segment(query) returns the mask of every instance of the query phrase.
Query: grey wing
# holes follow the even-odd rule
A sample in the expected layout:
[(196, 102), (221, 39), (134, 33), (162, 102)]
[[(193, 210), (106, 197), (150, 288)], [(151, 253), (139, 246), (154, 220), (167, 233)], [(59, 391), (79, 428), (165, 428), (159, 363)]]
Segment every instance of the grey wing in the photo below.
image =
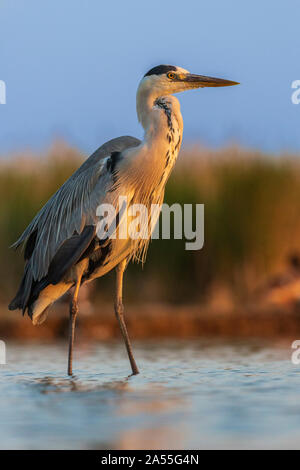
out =
[(114, 153), (118, 154), (129, 148), (138, 146), (141, 142), (136, 137), (124, 136), (109, 141), (102, 146), (84, 162), (81, 166), (60, 188), (41, 209), (21, 236), (13, 246), (16, 248), (25, 243), (25, 257), (28, 261), (26, 268), (30, 270), (34, 280), (38, 281), (47, 275), (50, 264), (58, 250), (64, 242), (72, 237), (74, 233), (81, 234), (86, 226), (96, 225), (96, 209), (113, 183), (113, 175), (107, 159)]

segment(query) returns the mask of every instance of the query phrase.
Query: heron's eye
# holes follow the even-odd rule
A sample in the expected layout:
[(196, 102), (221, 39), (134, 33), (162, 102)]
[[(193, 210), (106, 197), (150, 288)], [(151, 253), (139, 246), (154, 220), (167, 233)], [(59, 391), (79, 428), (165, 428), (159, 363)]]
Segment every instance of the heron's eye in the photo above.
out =
[(175, 79), (175, 74), (171, 72), (170, 71), (167, 75), (168, 78), (171, 79)]

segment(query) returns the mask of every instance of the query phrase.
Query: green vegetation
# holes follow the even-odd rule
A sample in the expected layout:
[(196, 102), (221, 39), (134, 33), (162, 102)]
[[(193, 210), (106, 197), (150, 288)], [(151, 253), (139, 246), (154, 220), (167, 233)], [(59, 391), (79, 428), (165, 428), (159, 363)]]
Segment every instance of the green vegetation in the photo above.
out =
[[(126, 299), (191, 303), (205, 300), (220, 286), (227, 289), (237, 301), (243, 301), (258, 285), (285, 266), (287, 256), (300, 250), (300, 166), (297, 158), (290, 156), (271, 156), (235, 148), (231, 148), (213, 152), (195, 148), (182, 151), (175, 169), (167, 185), (166, 203), (205, 203), (205, 247), (199, 251), (184, 251), (185, 240), (153, 240), (150, 245), (147, 261), (143, 268), (139, 264), (131, 267), (127, 270)], [(83, 157), (78, 152), (63, 145), (55, 145), (47, 154), (36, 157), (28, 155), (3, 159), (0, 165), (0, 260), (1, 285), (0, 290), (0, 301), (6, 303), (15, 292), (23, 269), (22, 257), (9, 248), (39, 209), (80, 163)], [(111, 299), (112, 275), (98, 280), (98, 287), (94, 292), (103, 299)]]

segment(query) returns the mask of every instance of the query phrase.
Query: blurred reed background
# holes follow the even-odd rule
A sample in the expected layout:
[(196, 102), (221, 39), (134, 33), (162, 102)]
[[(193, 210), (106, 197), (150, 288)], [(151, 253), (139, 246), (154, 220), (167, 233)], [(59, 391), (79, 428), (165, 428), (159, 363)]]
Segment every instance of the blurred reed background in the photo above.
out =
[[(130, 328), (136, 337), (169, 336), (185, 336), (215, 334), (260, 336), (290, 333), (300, 326), (298, 303), (300, 284), (298, 277), (298, 254), (300, 250), (300, 165), (297, 155), (274, 156), (234, 147), (214, 151), (193, 147), (182, 150), (175, 169), (167, 185), (165, 203), (205, 203), (205, 246), (200, 251), (185, 251), (185, 240), (155, 240), (151, 242), (145, 265), (130, 265), (126, 272), (125, 303)], [(33, 328), (27, 316), (23, 321), (19, 312), (7, 312), (7, 304), (17, 289), (23, 269), (23, 257), (9, 248), (44, 203), (79, 165), (85, 156), (61, 142), (57, 142), (44, 155), (21, 154), (2, 158), (0, 165), (0, 251), (1, 255), (0, 272), (0, 323), (4, 336), (37, 337), (51, 337), (64, 334), (67, 318), (67, 306), (62, 303), (53, 308), (45, 326)], [(94, 282), (82, 295), (81, 327), (86, 335), (101, 338), (110, 338), (117, 334), (112, 304), (114, 277), (112, 273)]]

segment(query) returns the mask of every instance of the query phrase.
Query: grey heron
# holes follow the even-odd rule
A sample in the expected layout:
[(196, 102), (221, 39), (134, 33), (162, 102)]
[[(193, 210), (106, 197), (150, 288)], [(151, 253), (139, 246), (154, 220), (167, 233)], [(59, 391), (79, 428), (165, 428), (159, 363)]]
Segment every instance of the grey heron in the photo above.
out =
[[(183, 123), (179, 101), (172, 94), (202, 87), (218, 87), (235, 85), (239, 83), (223, 79), (192, 74), (180, 67), (169, 65), (159, 65), (146, 72), (138, 87), (136, 105), (138, 119), (144, 130), (143, 141), (127, 136), (116, 138), (106, 143), (93, 153), (57, 191), (41, 209), (13, 246), (16, 248), (23, 244), (25, 263), (24, 274), (17, 294), (10, 304), (9, 309), (21, 309), (23, 313), (27, 312), (34, 325), (40, 324), (46, 319), (48, 310), (52, 303), (74, 287), (70, 302), (68, 374), (72, 376), (72, 365), (75, 323), (78, 312), (78, 293), (81, 285), (104, 275), (113, 269), (117, 270), (114, 306), (115, 312), (125, 343), (133, 375), (139, 372), (134, 357), (124, 318), (123, 297), (123, 275), (129, 260), (145, 256), (150, 236), (137, 240), (128, 236), (121, 239), (110, 237), (100, 239), (97, 235), (97, 206), (107, 203), (116, 206), (119, 196), (126, 196), (129, 206), (133, 204), (156, 205), (161, 208), (166, 183), (176, 161), (182, 140)], [(118, 219), (122, 218), (119, 207), (117, 215)]]

